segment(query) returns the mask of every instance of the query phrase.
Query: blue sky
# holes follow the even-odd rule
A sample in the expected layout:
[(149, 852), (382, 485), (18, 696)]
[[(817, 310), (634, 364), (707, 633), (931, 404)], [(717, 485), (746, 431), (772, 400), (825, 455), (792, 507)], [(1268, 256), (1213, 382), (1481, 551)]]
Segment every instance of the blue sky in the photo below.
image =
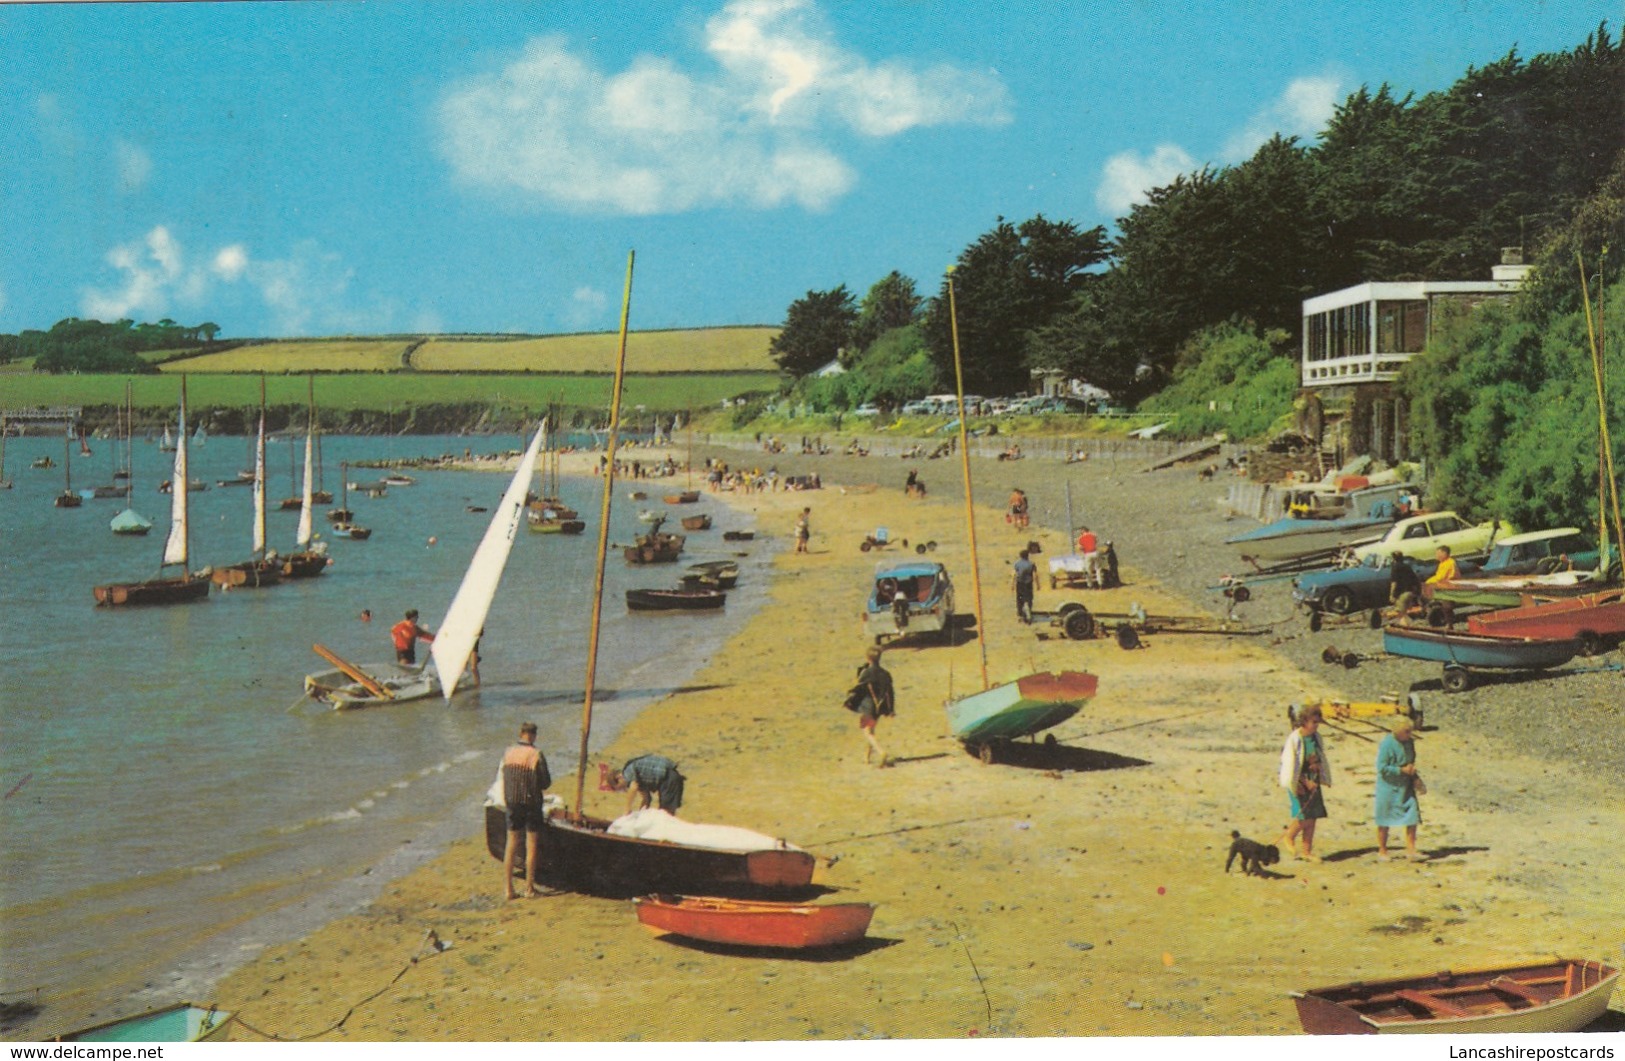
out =
[(933, 294), (944, 267), (999, 218), (1048, 217), (1110, 226), (1143, 191), (1203, 165), (1237, 162), (1275, 131), (1312, 139), (1340, 100), (1364, 83), (1420, 93), (1449, 86), (1469, 65), (1572, 48), (1603, 21), (1619, 33), (1618, 0), (1135, 1), (1001, 4), (911, 0), (722, 0), (636, 4), (387, 0), (383, 2), (0, 4), (0, 332), (45, 327), (66, 316), (219, 323), (225, 337), (401, 332), (560, 332), (615, 328), (627, 250), (637, 250), (633, 328), (780, 322), (792, 299), (845, 282), (857, 294), (895, 268)]

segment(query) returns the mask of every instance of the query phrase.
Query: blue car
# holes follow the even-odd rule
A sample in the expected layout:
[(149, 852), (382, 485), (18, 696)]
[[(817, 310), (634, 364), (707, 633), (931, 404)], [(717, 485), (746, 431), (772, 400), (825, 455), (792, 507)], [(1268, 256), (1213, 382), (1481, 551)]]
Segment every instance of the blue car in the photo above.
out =
[(940, 563), (916, 561), (896, 563), (883, 563), (878, 566), (871, 586), (863, 617), (867, 633), (877, 645), (887, 639), (913, 634), (934, 634), (944, 637), (950, 636), (954, 621), (954, 589), (946, 568)]
[[(1387, 607), (1391, 559), (1388, 555), (1373, 554), (1356, 566), (1306, 573), (1293, 581), (1293, 598), (1296, 603), (1312, 610), (1344, 615), (1363, 610)], [(1437, 567), (1436, 560), (1419, 561), (1407, 560), (1421, 581), (1433, 575)], [(1477, 565), (1463, 560), (1459, 565), (1463, 575), (1477, 572)]]

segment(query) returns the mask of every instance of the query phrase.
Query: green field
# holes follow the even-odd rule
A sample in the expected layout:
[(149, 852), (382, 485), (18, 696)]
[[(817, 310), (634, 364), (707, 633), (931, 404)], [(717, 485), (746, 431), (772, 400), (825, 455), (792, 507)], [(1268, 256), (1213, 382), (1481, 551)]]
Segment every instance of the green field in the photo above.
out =
[[(574, 407), (608, 408), (612, 377), (533, 374), (505, 375), (467, 375), (416, 373), (346, 373), (315, 376), (316, 403), (324, 410), (402, 410), (426, 404), (487, 403), (495, 407), (540, 413), (551, 401)], [(180, 382), (173, 376), (7, 374), (0, 377), (0, 408), (122, 404), (126, 381), (133, 385), (134, 404), (140, 409), (176, 404)], [(697, 410), (718, 407), (722, 400), (749, 391), (775, 391), (780, 384), (778, 373), (736, 373), (627, 375), (622, 407), (630, 413), (639, 406), (664, 411)], [(259, 375), (197, 374), (186, 377), (191, 407), (245, 407), (259, 404)], [(304, 404), (307, 392), (306, 376), (267, 375), (267, 402), (272, 405)]]
[(387, 339), (337, 339), (257, 343), (216, 353), (170, 361), (161, 366), (164, 373), (224, 373), (391, 372), (402, 368), (402, 355), (413, 340), (402, 338)]
[[(530, 338), (433, 338), (413, 353), (412, 367), (424, 372), (523, 371), (613, 373), (618, 349), (618, 334), (601, 333)], [(768, 326), (638, 332), (628, 334), (626, 371), (642, 373), (736, 372), (776, 372), (776, 367), (768, 354), (768, 344), (779, 330)]]

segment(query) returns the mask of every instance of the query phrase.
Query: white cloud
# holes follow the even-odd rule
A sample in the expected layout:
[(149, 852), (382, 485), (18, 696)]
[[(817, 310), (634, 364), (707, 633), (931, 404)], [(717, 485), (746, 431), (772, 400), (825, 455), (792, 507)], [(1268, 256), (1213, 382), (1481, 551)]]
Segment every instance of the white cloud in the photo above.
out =
[(1146, 201), (1148, 191), (1172, 182), (1179, 175), (1195, 171), (1198, 163), (1182, 148), (1173, 144), (1162, 144), (1147, 156), (1129, 150), (1113, 156), (1104, 164), (1102, 180), (1096, 191), (1096, 202), (1100, 208), (1115, 217), (1126, 215), (1134, 204)]
[(218, 302), (245, 297), (256, 298), (269, 311), (275, 335), (298, 335), (357, 331), (391, 326), (396, 308), (384, 302), (358, 307), (350, 291), (355, 272), (338, 255), (309, 240), (298, 243), (285, 258), (257, 259), (240, 243), (199, 254), (189, 253), (165, 226), (159, 224), (139, 240), (116, 246), (103, 259), (120, 275), (117, 284), (83, 289), (80, 310), (87, 317), (111, 321), (124, 318), (157, 319), (187, 311), (218, 315)]
[(1276, 134), (1308, 140), (1317, 135), (1334, 115), (1337, 104), (1346, 95), (1341, 78), (1328, 74), (1294, 79), (1276, 100), (1249, 120), (1245, 127), (1230, 137), (1223, 150), (1223, 159), (1230, 162), (1243, 161)]
[(120, 190), (125, 193), (138, 192), (146, 186), (151, 176), (153, 165), (150, 155), (143, 148), (119, 138), (114, 145), (114, 156)]
[(875, 64), (842, 49), (825, 29), (811, 0), (734, 0), (705, 25), (705, 57), (685, 57), (704, 72), (691, 72), (675, 58), (640, 55), (619, 72), (603, 71), (571, 51), (560, 36), (536, 38), (502, 69), (465, 79), (446, 92), (437, 109), (442, 151), (459, 179), (471, 185), (513, 191), (548, 205), (581, 211), (643, 215), (728, 205), (824, 207), (854, 186), (858, 176), (837, 151), (841, 136), (887, 137), (918, 127), (968, 123), (994, 125), (1009, 121), (1009, 95), (997, 75), (891, 59)]
[(581, 286), (574, 291), (564, 314), (568, 326), (574, 329), (585, 329), (601, 321), (604, 313), (609, 304), (609, 299), (604, 292), (589, 286)]

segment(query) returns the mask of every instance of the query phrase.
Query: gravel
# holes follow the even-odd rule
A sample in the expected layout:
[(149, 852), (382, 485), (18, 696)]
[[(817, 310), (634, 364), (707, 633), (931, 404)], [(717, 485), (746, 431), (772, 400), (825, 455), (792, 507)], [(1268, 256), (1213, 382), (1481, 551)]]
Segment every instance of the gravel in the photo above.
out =
[[(1270, 626), (1269, 646), (1302, 670), (1320, 674), (1353, 699), (1377, 699), (1384, 693), (1419, 693), (1427, 727), (1483, 734), (1525, 754), (1571, 764), (1607, 783), (1625, 779), (1625, 651), (1617, 650), (1545, 672), (1474, 672), (1472, 688), (1456, 695), (1442, 691), (1439, 665), (1384, 655), (1380, 630), (1372, 630), (1363, 622), (1330, 622), (1318, 633), (1309, 632), (1307, 614), (1293, 608), (1290, 578), (1251, 584), (1253, 599), (1237, 608), (1235, 617), (1253, 626)], [(1223, 575), (1243, 573), (1242, 565), (1224, 539), (1258, 524), (1249, 517), (1228, 517), (1225, 500), (1232, 477), (1225, 473), (1201, 480), (1195, 465), (1146, 473), (1143, 462), (1122, 459), (1075, 462), (1029, 458), (1014, 462), (972, 459), (972, 479), (978, 501), (1000, 507), (1014, 486), (1028, 493), (1033, 523), (1065, 531), (1069, 482), (1074, 526), (1088, 524), (1103, 541), (1112, 540), (1129, 584), (1136, 576), (1152, 579), (1218, 618), (1229, 603), (1217, 588)], [(942, 460), (767, 454), (759, 450), (696, 446), (696, 458), (715, 455), (737, 466), (777, 467), (782, 476), (818, 472), (826, 486), (877, 482), (901, 495), (907, 470), (917, 468), (933, 496), (960, 495), (961, 465), (957, 458)], [(1329, 646), (1373, 658), (1331, 675), (1321, 653)], [(1044, 586), (1037, 597), (1040, 608), (1056, 599)], [(1088, 603), (1091, 591), (1075, 590), (1065, 596)]]

